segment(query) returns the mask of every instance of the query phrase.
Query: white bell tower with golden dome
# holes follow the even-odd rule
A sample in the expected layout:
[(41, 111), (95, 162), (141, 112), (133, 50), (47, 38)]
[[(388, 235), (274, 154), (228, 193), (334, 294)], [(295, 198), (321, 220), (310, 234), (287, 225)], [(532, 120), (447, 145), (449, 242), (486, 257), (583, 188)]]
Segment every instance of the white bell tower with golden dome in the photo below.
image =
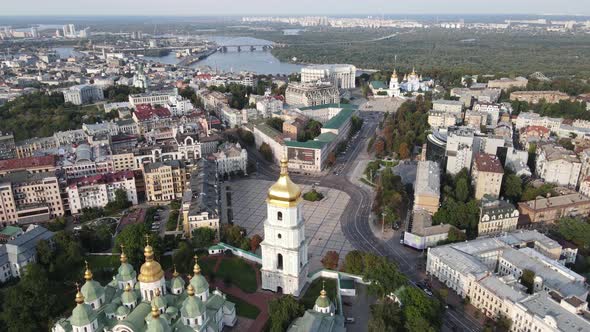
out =
[(304, 222), (301, 211), (301, 205), (302, 197), (301, 188), (289, 178), (286, 159), (282, 159), (280, 176), (276, 183), (272, 185), (268, 192), (267, 203), (267, 219), (264, 224), (264, 239), (261, 244), (262, 256), (262, 267), (261, 271), (262, 283), (262, 288), (273, 291), (298, 296), (306, 281), (308, 270), (308, 263), (307, 240), (305, 236)]

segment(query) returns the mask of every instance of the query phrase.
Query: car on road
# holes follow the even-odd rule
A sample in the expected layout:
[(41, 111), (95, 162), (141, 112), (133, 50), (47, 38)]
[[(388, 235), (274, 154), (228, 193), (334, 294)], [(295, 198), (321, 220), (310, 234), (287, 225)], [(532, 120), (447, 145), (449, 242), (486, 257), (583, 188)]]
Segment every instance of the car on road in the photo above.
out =
[(345, 323), (350, 324), (356, 323), (355, 322), (355, 318), (353, 317), (346, 317), (345, 319)]
[(425, 287), (424, 286), (423, 290), (428, 296), (432, 297), (433, 295), (432, 291), (429, 289)]

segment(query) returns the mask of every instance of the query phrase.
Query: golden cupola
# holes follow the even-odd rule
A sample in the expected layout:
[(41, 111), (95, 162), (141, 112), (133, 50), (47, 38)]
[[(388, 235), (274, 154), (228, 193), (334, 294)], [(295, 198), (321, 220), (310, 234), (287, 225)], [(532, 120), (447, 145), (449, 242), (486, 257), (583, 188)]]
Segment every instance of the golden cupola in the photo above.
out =
[(145, 263), (141, 266), (140, 270), (140, 274), (138, 277), (139, 282), (146, 283), (150, 283), (158, 281), (162, 279), (164, 275), (164, 271), (162, 270), (161, 266), (158, 262), (154, 260), (154, 254), (152, 246), (149, 243), (149, 237), (150, 236), (146, 235), (146, 246), (144, 249)]
[(268, 192), (267, 203), (282, 206), (288, 206), (288, 207), (296, 205), (301, 201), (301, 188), (290, 179), (288, 172), (288, 161), (284, 158), (280, 161), (281, 167), (280, 176), (276, 183), (271, 186)]
[(394, 70), (391, 76), (392, 79), (397, 79), (398, 77), (396, 70), (394, 68)]

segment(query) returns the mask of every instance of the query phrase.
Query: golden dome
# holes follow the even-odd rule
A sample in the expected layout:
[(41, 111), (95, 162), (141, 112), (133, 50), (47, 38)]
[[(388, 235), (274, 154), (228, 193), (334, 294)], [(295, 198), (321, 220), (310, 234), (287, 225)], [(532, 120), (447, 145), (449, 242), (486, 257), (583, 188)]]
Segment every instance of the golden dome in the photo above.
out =
[(152, 306), (151, 313), (153, 318), (156, 319), (158, 319), (160, 315), (160, 313), (158, 309), (158, 308), (153, 305)]
[(393, 74), (392, 72), (391, 78), (397, 78), (398, 77), (397, 74), (396, 70), (394, 68)]
[(149, 283), (158, 281), (162, 279), (164, 275), (164, 272), (158, 262), (154, 260), (154, 255), (153, 248), (149, 244), (149, 237), (150, 236), (146, 235), (146, 246), (144, 250), (145, 262), (140, 269), (140, 274), (138, 277), (139, 282)]
[(297, 204), (301, 199), (301, 188), (291, 180), (288, 174), (288, 161), (284, 157), (281, 161), (281, 170), (279, 178), (276, 183), (271, 186), (268, 192), (267, 202), (271, 204), (292, 206)]
[(173, 277), (176, 278), (180, 275), (177, 271), (176, 266), (174, 263), (174, 268)]
[(93, 279), (93, 275), (89, 267), (89, 265), (87, 261), (85, 261), (86, 269), (84, 275), (84, 279), (88, 281)]
[[(194, 287), (189, 282), (189, 285), (187, 287), (187, 295), (190, 296), (194, 296)], [(189, 279), (190, 281), (190, 278)]]
[(124, 290), (126, 292), (130, 292), (132, 289), (130, 284), (128, 283), (127, 283)]
[(84, 298), (83, 294), (82, 294), (78, 283), (76, 283), (77, 293), (76, 292), (75, 302), (78, 304), (83, 304), (84, 302)]
[(124, 251), (124, 246), (125, 245), (121, 244), (121, 250), (120, 261), (122, 264), (127, 263), (127, 257)]

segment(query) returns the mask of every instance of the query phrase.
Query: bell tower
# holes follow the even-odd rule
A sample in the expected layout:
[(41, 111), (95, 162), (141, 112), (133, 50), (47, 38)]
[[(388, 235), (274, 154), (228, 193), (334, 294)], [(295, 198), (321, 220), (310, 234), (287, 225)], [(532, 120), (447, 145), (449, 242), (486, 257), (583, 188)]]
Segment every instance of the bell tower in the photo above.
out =
[(261, 244), (262, 256), (262, 267), (261, 272), (263, 289), (290, 294), (298, 296), (306, 281), (308, 270), (307, 247), (308, 243), (305, 234), (304, 222), (301, 212), (301, 188), (289, 178), (286, 159), (282, 159), (280, 176), (276, 183), (272, 185), (268, 192), (267, 200), (267, 218), (264, 224), (264, 239)]

